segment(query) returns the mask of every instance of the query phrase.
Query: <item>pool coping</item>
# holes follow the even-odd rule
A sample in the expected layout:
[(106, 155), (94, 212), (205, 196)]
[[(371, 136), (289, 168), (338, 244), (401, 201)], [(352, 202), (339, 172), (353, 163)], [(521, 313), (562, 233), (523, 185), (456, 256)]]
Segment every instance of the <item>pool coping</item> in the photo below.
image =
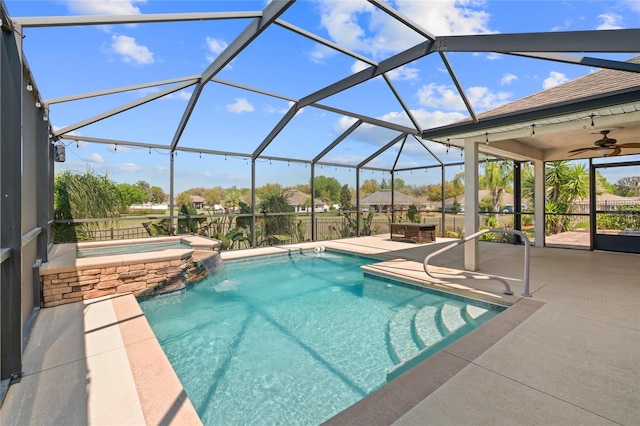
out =
[[(212, 251), (219, 247), (220, 241), (199, 236), (186, 235), (182, 236), (136, 239), (127, 239), (111, 241), (85, 242), (55, 244), (50, 251), (48, 261), (42, 264), (39, 269), (39, 276), (96, 268), (113, 267), (135, 264), (147, 260), (158, 262), (167, 261), (178, 258), (182, 259), (187, 257), (197, 250), (203, 250)], [(192, 248), (178, 249), (170, 249), (140, 253), (94, 257), (76, 258), (76, 248), (83, 248), (108, 247), (110, 246), (146, 244), (160, 242), (181, 241), (184, 240), (190, 244)]]
[(176, 373), (149, 324), (137, 300), (131, 294), (124, 297), (115, 296), (110, 299), (117, 319), (118, 325), (131, 370), (143, 415), (147, 424), (166, 424), (167, 420), (181, 424), (201, 424), (201, 420), (186, 393)]

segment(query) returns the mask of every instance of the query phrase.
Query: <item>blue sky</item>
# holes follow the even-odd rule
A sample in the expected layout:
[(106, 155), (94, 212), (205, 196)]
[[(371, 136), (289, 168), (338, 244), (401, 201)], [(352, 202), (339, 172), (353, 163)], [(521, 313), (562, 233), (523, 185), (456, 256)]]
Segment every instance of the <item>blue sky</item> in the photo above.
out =
[[(24, 50), (38, 88), (45, 100), (59, 97), (200, 74), (248, 24), (248, 19), (199, 22), (25, 29)], [(290, 107), (289, 99), (298, 99), (365, 68), (364, 63), (273, 25), (215, 77), (280, 95), (284, 100), (214, 83), (207, 83), (178, 146), (251, 154)], [(478, 1), (474, 0), (418, 1), (390, 1), (390, 5), (433, 35), (565, 31), (640, 27), (640, 1)], [(280, 18), (375, 61), (381, 61), (424, 40), (419, 35), (405, 30), (365, 1), (332, 1), (298, 0)], [(591, 68), (492, 54), (453, 53), (448, 56), (477, 113), (596, 71)], [(438, 55), (432, 55), (399, 68), (388, 76), (423, 129), (463, 119), (468, 115)], [(160, 0), (98, 1), (88, 0), (4, 1), (12, 17), (80, 15), (260, 11), (268, 4), (264, 1), (177, 1)], [(118, 182), (146, 181), (169, 191), (169, 156), (167, 151), (81, 142), (67, 142), (67, 162), (56, 164), (58, 170), (69, 168), (83, 171), (90, 168)], [(83, 136), (166, 145), (170, 144), (193, 88), (189, 88), (74, 131)], [(353, 118), (309, 107), (302, 109), (266, 150), (263, 155), (299, 159), (312, 159), (353, 123)], [(250, 187), (251, 170), (245, 158), (179, 152), (175, 159), (175, 194), (192, 187)], [(402, 108), (382, 79), (378, 78), (323, 100), (322, 104), (405, 125), (411, 125)], [(50, 120), (56, 130), (165, 88), (159, 87), (50, 106)], [(363, 126), (322, 159), (333, 164), (357, 164), (394, 138), (395, 132)], [(256, 165), (256, 185), (272, 182), (287, 185), (309, 182), (309, 168), (302, 163), (261, 160)], [(410, 138), (397, 165), (407, 167), (438, 164), (419, 143)], [(399, 173), (406, 183), (421, 184), (439, 182), (440, 173), (434, 170)], [(355, 169), (324, 166), (315, 174), (333, 176), (355, 187)], [(460, 150), (429, 143), (429, 148), (445, 162), (462, 161)], [(394, 149), (370, 164), (376, 167), (391, 167), (398, 151)], [(366, 171), (360, 180), (390, 178), (386, 173)], [(447, 175), (461, 171), (456, 166), (447, 171)]]

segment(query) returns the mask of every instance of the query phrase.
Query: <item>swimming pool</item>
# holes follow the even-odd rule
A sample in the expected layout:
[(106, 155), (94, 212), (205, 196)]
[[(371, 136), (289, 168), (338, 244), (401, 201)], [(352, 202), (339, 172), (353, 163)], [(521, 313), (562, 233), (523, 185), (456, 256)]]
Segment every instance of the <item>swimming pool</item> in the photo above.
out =
[(499, 308), (481, 304), (475, 306), (460, 298), (450, 298), (369, 276), (365, 277), (359, 266), (378, 262), (370, 258), (328, 252), (305, 253), (226, 262), (223, 268), (185, 291), (139, 301), (143, 311), (204, 424), (319, 424), (384, 385), (397, 369), (438, 350), (444, 345), (497, 315)]

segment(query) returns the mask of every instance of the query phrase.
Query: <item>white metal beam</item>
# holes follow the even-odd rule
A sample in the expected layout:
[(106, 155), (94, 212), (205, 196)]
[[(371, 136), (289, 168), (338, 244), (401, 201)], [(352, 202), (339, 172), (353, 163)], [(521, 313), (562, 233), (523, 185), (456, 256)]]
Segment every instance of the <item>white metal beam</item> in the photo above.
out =
[(256, 38), (272, 23), (293, 4), (293, 1), (287, 0), (273, 0), (265, 9), (259, 18), (254, 19), (250, 25), (218, 56), (202, 74), (202, 80), (205, 84), (212, 78)]
[(640, 29), (619, 29), (617, 30), (581, 31), (559, 32), (529, 33), (483, 34), (448, 36), (441, 36), (435, 38), (434, 50), (448, 52), (495, 52), (499, 53), (518, 52), (583, 52), (634, 53), (638, 52), (640, 36)]
[(213, 12), (205, 13), (201, 12), (195, 13), (157, 14), (115, 15), (99, 15), (65, 16), (17, 17), (12, 20), (25, 28), (57, 27), (64, 26), (78, 26), (99, 25), (122, 24), (150, 23), (169, 22), (196, 21), (230, 19), (247, 18), (247, 19), (260, 17), (263, 13), (259, 11), (250, 11), (246, 12)]
[(105, 90), (92, 92), (81, 94), (49, 99), (42, 102), (47, 105), (85, 99), (90, 98), (136, 90), (176, 83), (187, 82), (191, 84), (195, 84), (199, 78), (199, 76), (193, 76), (183, 77), (160, 81), (146, 83)]
[(113, 109), (60, 129), (54, 132), (54, 137), (58, 137), (65, 134), (101, 120), (144, 104), (151, 101), (183, 89), (191, 85), (191, 82), (183, 82), (155, 93)]

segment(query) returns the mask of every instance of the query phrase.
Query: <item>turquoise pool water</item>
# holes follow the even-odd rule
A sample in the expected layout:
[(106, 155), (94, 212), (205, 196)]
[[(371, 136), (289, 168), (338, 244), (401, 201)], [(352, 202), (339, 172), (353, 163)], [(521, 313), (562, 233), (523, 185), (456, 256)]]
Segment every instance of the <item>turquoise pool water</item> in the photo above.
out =
[(364, 397), (386, 383), (387, 375), (415, 356), (423, 357), (496, 315), (500, 311), (484, 306), (474, 306), (461, 299), (451, 299), (372, 277), (365, 277), (359, 266), (376, 262), (369, 258), (327, 252), (317, 253), (298, 254), (229, 262), (206, 279), (182, 292), (140, 300), (142, 309), (203, 422), (208, 425), (239, 424), (268, 424), (305, 425), (321, 423)]
[(76, 250), (76, 258), (95, 257), (139, 253), (143, 253), (155, 251), (159, 251), (169, 249), (190, 249), (191, 247), (188, 243), (184, 243), (179, 241), (173, 241), (171, 242), (162, 242), (138, 244), (132, 244), (116, 246), (109, 246), (89, 248), (79, 249)]

